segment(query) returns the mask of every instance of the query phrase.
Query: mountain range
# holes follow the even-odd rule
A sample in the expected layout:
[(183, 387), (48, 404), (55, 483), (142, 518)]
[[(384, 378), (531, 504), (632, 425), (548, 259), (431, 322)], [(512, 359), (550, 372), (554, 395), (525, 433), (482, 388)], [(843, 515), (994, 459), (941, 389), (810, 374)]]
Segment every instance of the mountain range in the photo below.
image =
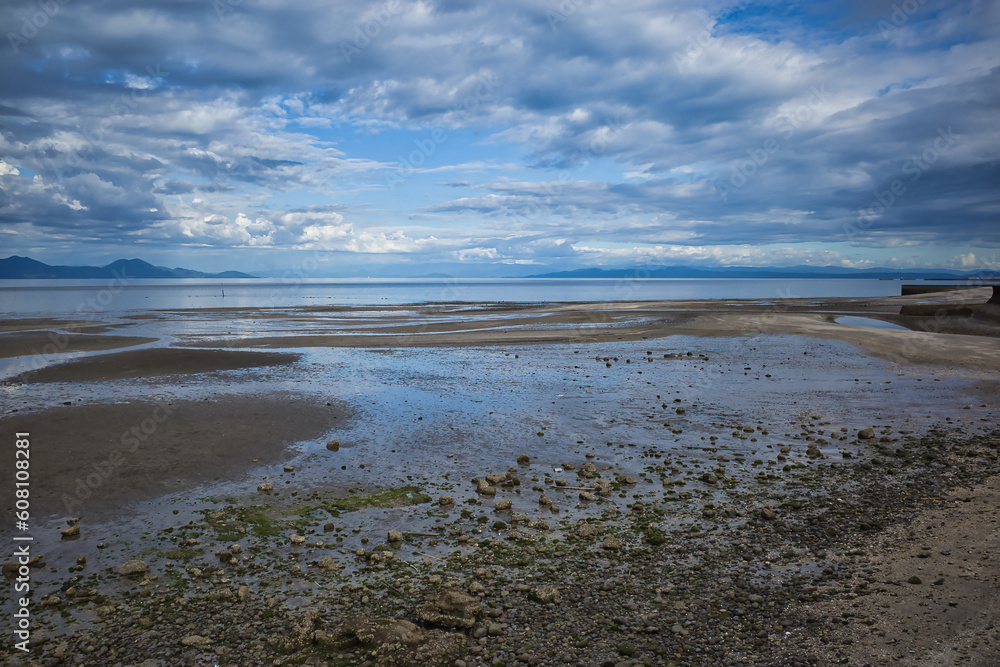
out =
[[(707, 279), (841, 279), (845, 278), (922, 280), (998, 280), (998, 272), (968, 272), (946, 269), (897, 269), (884, 267), (865, 269), (855, 269), (831, 266), (749, 267), (703, 267), (683, 265), (679, 266), (649, 266), (625, 268), (584, 268), (516, 277), (555, 279), (632, 279), (655, 278)], [(187, 269), (156, 266), (140, 259), (119, 259), (105, 266), (52, 266), (27, 257), (12, 256), (0, 261), (0, 279), (176, 279), (181, 278), (230, 279), (259, 277), (236, 271), (209, 273)], [(355, 278), (369, 275), (376, 278), (419, 278), (426, 279), (476, 277), (484, 278), (497, 277), (478, 273), (468, 274), (470, 266), (448, 266), (448, 271), (438, 271), (417, 276), (405, 272), (405, 268), (374, 267), (343, 273), (339, 278)], [(266, 276), (281, 276), (281, 271), (264, 272)]]
[(103, 267), (81, 266), (52, 266), (26, 257), (13, 256), (0, 260), (0, 279), (166, 279), (189, 278), (252, 278), (256, 276), (234, 271), (227, 271), (219, 273), (208, 273), (180, 268), (159, 267), (139, 259), (119, 259)]

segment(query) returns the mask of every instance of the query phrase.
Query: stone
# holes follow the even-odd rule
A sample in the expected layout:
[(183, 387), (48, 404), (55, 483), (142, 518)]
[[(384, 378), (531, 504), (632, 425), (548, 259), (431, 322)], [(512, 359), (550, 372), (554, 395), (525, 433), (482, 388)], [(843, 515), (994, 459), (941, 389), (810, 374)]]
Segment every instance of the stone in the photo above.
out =
[(289, 472), (294, 472), (295, 469), (294, 466), (289, 465), (285, 465), (283, 468), (284, 472), (291, 473)]
[(550, 587), (544, 587), (532, 588), (528, 593), (529, 599), (544, 604), (561, 602), (561, 598), (559, 590), (555, 587), (548, 586)]
[(602, 544), (602, 548), (608, 550), (621, 550), (624, 546), (624, 542), (620, 538), (613, 536), (609, 536), (604, 539)]
[(875, 438), (875, 432), (871, 427), (860, 430), (857, 435), (857, 438), (865, 440)]
[(476, 621), (476, 617), (482, 612), (482, 606), (475, 597), (458, 590), (448, 590), (443, 592), (435, 599), (417, 608), (417, 616), (425, 622), (443, 627), (472, 628)]
[(123, 576), (127, 576), (146, 573), (148, 569), (148, 565), (142, 560), (129, 560), (118, 568), (119, 575)]
[(454, 504), (456, 499), (452, 496), (443, 495), (439, 497), (438, 502), (440, 506), (449, 506)]
[(916, 577), (915, 575), (910, 577), (907, 581), (909, 584), (918, 585), (922, 584), (922, 580), (917, 576)]
[(397, 530), (393, 529), (388, 531), (387, 537), (389, 542), (401, 542), (403, 538), (403, 534)]
[(259, 484), (257, 489), (259, 493), (271, 493), (274, 488), (274, 484), (270, 482), (266, 483)]
[(598, 495), (605, 496), (610, 496), (613, 490), (613, 486), (608, 480), (602, 479), (598, 479), (593, 482), (591, 486), (595, 489)]
[(74, 524), (67, 528), (60, 530), (61, 535), (64, 540), (66, 538), (77, 537), (80, 535), (80, 526)]
[(294, 545), (301, 545), (306, 541), (304, 537), (297, 534), (292, 534), (290, 537), (290, 542)]
[(388, 618), (367, 618), (358, 616), (349, 618), (341, 624), (329, 635), (319, 628), (313, 632), (314, 642), (325, 651), (349, 652), (367, 659), (367, 664), (390, 665), (452, 665), (464, 667), (466, 663), (458, 657), (466, 653), (468, 639), (461, 634), (436, 630), (425, 630), (408, 621)]
[(336, 452), (339, 451), (340, 445), (339, 440), (334, 439), (326, 443), (326, 448), (330, 451)]
[(763, 508), (760, 512), (760, 517), (767, 521), (771, 521), (776, 520), (777, 516), (773, 509), (767, 508)]
[(595, 537), (601, 534), (602, 530), (597, 524), (582, 522), (577, 526), (577, 535), (582, 538), (588, 538)]
[(553, 505), (553, 502), (550, 497), (543, 492), (539, 498), (539, 505), (547, 507)]
[(509, 511), (512, 507), (512, 501), (508, 499), (504, 499), (496, 502), (494, 506), (497, 511)]
[(181, 639), (181, 644), (186, 646), (199, 647), (208, 645), (213, 643), (211, 639), (197, 635), (189, 635)]
[(593, 493), (585, 491), (581, 491), (579, 494), (579, 499), (583, 501), (596, 501), (596, 497)]
[(317, 562), (317, 566), (321, 569), (327, 571), (339, 570), (341, 566), (339, 562), (331, 556), (327, 555), (322, 558)]
[(524, 454), (518, 455), (517, 462), (519, 465), (526, 466), (530, 465), (531, 460), (529, 455)]

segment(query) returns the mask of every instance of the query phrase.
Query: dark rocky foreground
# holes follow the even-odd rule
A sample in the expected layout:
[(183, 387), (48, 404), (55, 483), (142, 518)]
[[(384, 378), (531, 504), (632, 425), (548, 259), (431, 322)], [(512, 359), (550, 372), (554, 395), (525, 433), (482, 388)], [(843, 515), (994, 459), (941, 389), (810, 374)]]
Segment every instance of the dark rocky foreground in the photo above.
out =
[[(878, 538), (941, 506), (950, 490), (971, 487), (997, 474), (1000, 433), (974, 436), (933, 430), (921, 436), (891, 437), (867, 429), (854, 438), (842, 437), (833, 456), (821, 423), (803, 426), (805, 439), (749, 466), (757, 473), (740, 479), (723, 455), (709, 468), (686, 470), (680, 461), (648, 452), (644, 479), (663, 481), (662, 498), (650, 501), (630, 493), (638, 479), (580, 461), (567, 467), (566, 479), (533, 481), (530, 462), (465, 483), (468, 499), (431, 498), (410, 487), (336, 501), (316, 495), (278, 498), (266, 492), (238, 500), (198, 521), (132, 542), (134, 560), (95, 572), (84, 561), (64, 573), (60, 591), (37, 601), (32, 651), (26, 656), (2, 647), (13, 665), (555, 665), (721, 664), (726, 665), (862, 664), (849, 657), (852, 641), (878, 631), (878, 619), (852, 611), (857, 601), (891, 587), (938, 586), (928, 576), (888, 582), (872, 566), (881, 556)], [(350, 558), (333, 558), (327, 547), (351, 539), (350, 516), (358, 507), (410, 504), (448, 520), (427, 532), (388, 532), (384, 544), (359, 547)], [(516, 513), (494, 497), (522, 491), (539, 499), (539, 516)], [(599, 515), (576, 516), (568, 500), (603, 507)], [(972, 650), (964, 664), (984, 664)], [(840, 613), (815, 612), (821, 602)], [(725, 488), (725, 502), (707, 502)]]

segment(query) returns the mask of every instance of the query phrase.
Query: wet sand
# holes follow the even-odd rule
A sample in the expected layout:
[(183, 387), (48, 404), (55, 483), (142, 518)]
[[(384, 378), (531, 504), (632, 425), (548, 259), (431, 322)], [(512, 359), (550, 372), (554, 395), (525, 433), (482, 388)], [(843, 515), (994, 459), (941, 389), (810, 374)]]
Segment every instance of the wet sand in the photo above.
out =
[[(104, 335), (83, 335), (44, 330), (7, 334), (0, 337), (0, 358), (8, 358), (29, 355), (51, 355), (76, 352), (87, 352), (118, 349), (156, 342), (157, 338)], [(99, 329), (106, 330), (103, 326)]]
[[(250, 469), (284, 460), (296, 442), (321, 435), (343, 421), (346, 413), (340, 408), (300, 397), (276, 395), (261, 396), (216, 396), (196, 401), (151, 401), (139, 399), (109, 404), (73, 404), (25, 414), (6, 414), (0, 421), (2, 433), (31, 432), (31, 472), (36, 482), (33, 506), (37, 516), (85, 516), (89, 521), (114, 517), (140, 501), (152, 499), (220, 479), (241, 479)], [(12, 476), (0, 479), (0, 491), (4, 498), (13, 498)], [(13, 459), (12, 449), (5, 444), (4, 455)]]
[(295, 353), (268, 353), (248, 351), (186, 349), (168, 348), (148, 348), (98, 356), (72, 361), (21, 374), (10, 379), (8, 383), (85, 382), (102, 381), (159, 376), (181, 376), (288, 364), (299, 358)]

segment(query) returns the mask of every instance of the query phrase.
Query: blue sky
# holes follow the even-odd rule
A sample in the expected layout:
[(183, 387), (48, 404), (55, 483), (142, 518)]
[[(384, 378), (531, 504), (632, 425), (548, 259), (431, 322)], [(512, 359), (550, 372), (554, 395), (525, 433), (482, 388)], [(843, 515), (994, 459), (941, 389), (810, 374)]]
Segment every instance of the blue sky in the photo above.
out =
[(443, 0), (354, 3), (313, 0), (163, 0), (151, 2), (14, 2), (0, 8), (6, 38), (0, 47), (0, 255), (22, 254), (54, 264), (102, 264), (121, 257), (140, 257), (161, 265), (267, 273), (308, 265), (313, 275), (521, 275), (588, 266), (672, 265), (949, 267), (975, 271), (1000, 269), (1000, 3), (987, 1), (723, 2), (578, 0), (486, 2)]

